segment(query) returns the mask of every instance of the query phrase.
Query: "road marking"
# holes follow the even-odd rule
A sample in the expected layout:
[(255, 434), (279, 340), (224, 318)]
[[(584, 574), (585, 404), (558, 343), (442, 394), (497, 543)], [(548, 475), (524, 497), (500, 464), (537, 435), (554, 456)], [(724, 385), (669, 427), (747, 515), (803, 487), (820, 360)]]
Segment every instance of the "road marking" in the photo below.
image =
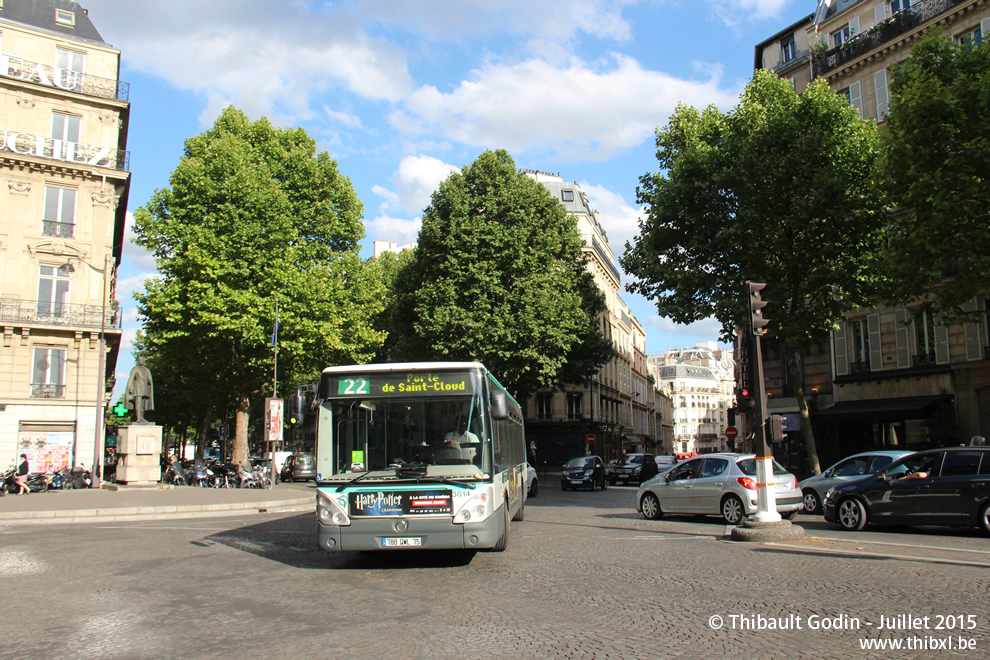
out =
[(877, 541), (865, 541), (861, 540), (857, 541), (851, 540), (811, 536), (810, 539), (823, 540), (840, 543), (878, 545), (896, 547), (905, 547), (914, 548), (921, 547), (932, 550), (941, 550), (951, 552), (966, 552), (990, 555), (990, 551), (959, 548), (954, 548), (935, 546), (920, 546), (916, 544), (907, 544)]
[(983, 568), (990, 568), (990, 564), (975, 561), (957, 560), (935, 557), (927, 557), (907, 555), (887, 554), (864, 551), (833, 549), (824, 548), (816, 546), (783, 544), (777, 543), (765, 543), (766, 546), (783, 548), (810, 554), (821, 554), (842, 555), (854, 557), (867, 557), (908, 561), (914, 561), (930, 563), (973, 566)]

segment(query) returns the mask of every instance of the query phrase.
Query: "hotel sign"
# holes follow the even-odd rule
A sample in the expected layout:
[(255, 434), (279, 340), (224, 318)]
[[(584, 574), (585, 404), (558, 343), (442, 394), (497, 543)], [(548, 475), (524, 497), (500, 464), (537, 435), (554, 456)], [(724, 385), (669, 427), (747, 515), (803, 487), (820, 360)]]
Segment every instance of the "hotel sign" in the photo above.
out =
[(19, 155), (49, 158), (81, 165), (104, 167), (120, 170), (126, 170), (127, 164), (126, 152), (109, 148), (101, 147), (12, 131), (8, 129), (0, 129), (0, 151)]

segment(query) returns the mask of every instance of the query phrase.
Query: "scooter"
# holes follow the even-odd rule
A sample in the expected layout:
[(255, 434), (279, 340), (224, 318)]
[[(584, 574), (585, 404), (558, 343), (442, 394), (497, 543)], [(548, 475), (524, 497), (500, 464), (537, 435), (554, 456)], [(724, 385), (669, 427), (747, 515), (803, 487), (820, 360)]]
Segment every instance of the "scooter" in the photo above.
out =
[(8, 471), (4, 473), (2, 483), (3, 490), (12, 494), (26, 494), (31, 491), (17, 479), (17, 467), (11, 467)]
[(70, 472), (71, 480), (71, 487), (75, 489), (87, 489), (92, 487), (93, 481), (91, 472), (82, 466), (77, 466), (72, 468)]
[(35, 472), (28, 475), (25, 481), (25, 484), (31, 492), (47, 492), (50, 488), (51, 480), (50, 473)]

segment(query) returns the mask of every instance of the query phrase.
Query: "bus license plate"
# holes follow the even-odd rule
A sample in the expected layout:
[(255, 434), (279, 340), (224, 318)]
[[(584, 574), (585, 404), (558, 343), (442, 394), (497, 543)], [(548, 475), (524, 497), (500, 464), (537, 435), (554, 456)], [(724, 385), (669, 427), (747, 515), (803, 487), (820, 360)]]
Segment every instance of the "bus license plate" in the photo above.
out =
[(383, 547), (421, 546), (422, 542), (420, 537), (403, 537), (401, 538), (383, 538), (382, 543)]

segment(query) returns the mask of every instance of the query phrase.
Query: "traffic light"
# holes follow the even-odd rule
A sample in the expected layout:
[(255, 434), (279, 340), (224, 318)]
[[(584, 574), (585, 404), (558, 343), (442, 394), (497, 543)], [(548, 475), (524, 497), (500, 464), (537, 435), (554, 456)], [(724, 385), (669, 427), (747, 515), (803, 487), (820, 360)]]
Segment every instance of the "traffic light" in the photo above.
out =
[(727, 426), (735, 426), (736, 422), (736, 414), (737, 410), (735, 407), (727, 408)]
[(306, 397), (298, 389), (297, 392), (289, 397), (285, 410), (285, 425), (289, 427), (304, 425), (305, 417)]
[(743, 387), (738, 389), (737, 393), (737, 397), (736, 411), (744, 411), (753, 408), (755, 403), (752, 392), (749, 388)]
[(749, 296), (750, 322), (751, 328), (754, 335), (760, 336), (765, 333), (764, 329), (770, 322), (763, 317), (762, 309), (769, 303), (761, 299), (761, 291), (766, 287), (766, 283), (760, 283), (747, 281)]
[(773, 443), (779, 443), (783, 441), (783, 417), (780, 415), (771, 415), (769, 418), (769, 424), (770, 438)]

